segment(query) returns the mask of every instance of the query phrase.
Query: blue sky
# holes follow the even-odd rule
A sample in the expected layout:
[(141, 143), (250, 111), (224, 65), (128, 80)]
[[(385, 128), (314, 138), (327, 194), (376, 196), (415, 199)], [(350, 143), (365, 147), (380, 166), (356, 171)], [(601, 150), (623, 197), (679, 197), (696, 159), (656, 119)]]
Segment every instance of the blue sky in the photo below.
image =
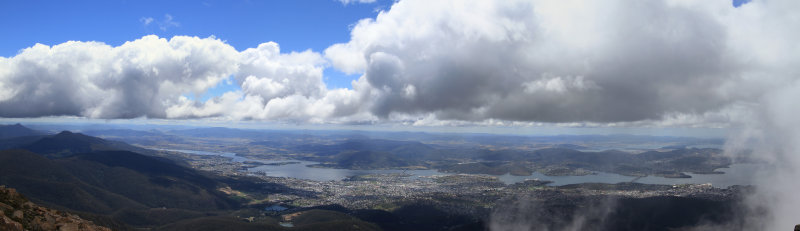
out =
[(732, 0), (732, 3), (734, 7), (738, 7), (751, 1), (749, 0)]
[[(351, 25), (364, 18), (374, 18), (379, 10), (388, 8), (392, 2), (384, 0), (366, 4), (351, 3), (346, 5), (334, 0), (306, 1), (259, 1), (237, 0), (175, 1), (130, 1), (120, 0), (98, 1), (0, 1), (0, 30), (0, 56), (9, 57), (16, 55), (18, 51), (38, 43), (54, 45), (69, 41), (99, 41), (114, 46), (152, 34), (168, 38), (177, 35), (185, 35), (203, 37), (214, 36), (225, 41), (240, 51), (265, 42), (273, 41), (279, 44), (282, 52), (310, 50), (321, 52), (331, 44), (349, 41)], [(359, 76), (347, 75), (329, 67), (325, 72), (325, 80), (329, 88), (351, 88), (350, 82)], [(223, 84), (209, 91), (204, 99), (238, 87)], [(146, 18), (152, 18), (151, 22), (145, 26)]]
[[(4, 36), (0, 36), (0, 56), (9, 57), (14, 56), (20, 50), (38, 43), (53, 45), (72, 40), (81, 41), (99, 41), (115, 46), (151, 34), (167, 38), (177, 35), (207, 37), (212, 35), (225, 41), (240, 51), (272, 40), (280, 45), (283, 52), (310, 50), (321, 52), (331, 44), (347, 42), (350, 37), (350, 27), (360, 19), (376, 17), (378, 11), (387, 9), (393, 2), (389, 0), (381, 0), (367, 4), (346, 4), (333, 0), (307, 1), (253, 1), (249, 0), (161, 1), (129, 1), (121, 0), (99, 1), (50, 1), (33, 0), (29, 1), (0, 1), (0, 27)], [(333, 68), (327, 68), (324, 73), (325, 81), (329, 88), (351, 88), (351, 81), (357, 79), (359, 75), (347, 75)], [(205, 99), (239, 87), (222, 83), (200, 98)], [(750, 0), (732, 0), (733, 6), (738, 7)]]
[[(674, 127), (727, 128), (742, 109), (737, 106), (755, 104), (774, 87), (761, 82), (792, 86), (779, 76), (795, 67), (775, 68), (795, 60), (790, 23), (792, 2), (777, 2), (737, 0), (679, 1), (577, 1), (573, 5), (550, 1), (514, 0), (379, 0), (375, 2), (343, 4), (340, 0), (294, 1), (10, 1), (0, 1), (0, 57), (0, 86), (0, 118), (74, 117), (96, 119), (142, 119), (240, 121), (299, 124), (431, 126), (628, 127)], [(117, 53), (85, 52), (100, 46), (90, 42), (48, 49), (42, 46), (19, 52), (38, 43), (53, 46), (68, 41), (98, 41), (115, 47), (127, 42), (140, 45), (112, 49), (133, 51), (132, 56), (108, 55)], [(159, 38), (186, 42), (193, 50), (175, 55), (171, 45), (145, 43)], [(271, 41), (279, 44), (283, 55), (275, 55), (273, 45), (237, 54), (228, 45), (240, 51)], [(761, 81), (741, 77), (751, 73), (769, 73), (779, 80)], [(382, 11), (381, 19), (358, 25), (356, 35), (350, 32), (361, 19), (375, 18)], [(223, 81), (228, 75), (235, 75), (238, 82)], [(742, 63), (762, 64), (731, 69)], [(752, 44), (773, 44), (769, 50)], [(355, 89), (350, 84), (356, 79), (361, 80)], [(338, 70), (360, 73), (348, 76)], [(320, 65), (326, 65), (320, 81)], [(74, 58), (89, 53), (88, 59)]]

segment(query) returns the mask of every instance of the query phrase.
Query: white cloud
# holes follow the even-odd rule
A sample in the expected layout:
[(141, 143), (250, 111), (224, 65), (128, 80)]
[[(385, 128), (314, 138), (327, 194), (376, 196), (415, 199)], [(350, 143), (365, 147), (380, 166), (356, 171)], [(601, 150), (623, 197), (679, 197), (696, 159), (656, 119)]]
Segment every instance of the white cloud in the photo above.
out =
[(345, 5), (359, 3), (373, 3), (377, 0), (336, 0), (338, 1)]
[[(281, 53), (278, 44), (269, 42), (240, 52), (218, 39), (178, 36), (168, 39), (149, 36), (114, 47), (98, 42), (68, 42), (50, 47), (39, 43), (10, 58), (0, 58), (0, 117), (78, 116), (96, 118), (215, 118), (237, 120), (274, 120), (304, 123), (367, 123), (384, 122), (423, 126), (437, 125), (536, 126), (543, 123), (565, 126), (695, 126), (724, 127), (731, 124), (744, 128), (741, 136), (763, 141), (765, 160), (786, 164), (773, 181), (765, 182), (765, 200), (787, 202), (773, 205), (775, 213), (766, 231), (793, 225), (789, 213), (800, 205), (792, 179), (800, 178), (796, 166), (800, 166), (796, 102), (800, 88), (800, 30), (800, 21), (796, 15), (800, 2), (788, 0), (754, 1), (734, 9), (728, 0), (691, 1), (677, 0), (634, 1), (546, 0), (401, 0), (373, 19), (360, 20), (353, 28), (349, 42), (332, 45), (321, 54), (311, 51)], [(323, 80), (323, 69), (330, 66), (347, 73), (363, 74), (350, 89), (328, 89)], [(182, 96), (201, 93), (232, 76), (241, 89), (201, 102)], [(163, 30), (181, 25), (169, 14), (163, 20), (139, 19), (144, 25), (157, 24)]]
[[(710, 13), (714, 11), (734, 11), (729, 3), (713, 2), (698, 6), (658, 1), (632, 3), (623, 1), (600, 2), (584, 1), (428, 1), (407, 0), (398, 2), (373, 20), (362, 20), (353, 28), (351, 41), (333, 45), (324, 52), (335, 68), (348, 73), (361, 73), (377, 94), (371, 112), (385, 118), (394, 113), (406, 114), (433, 113), (440, 119), (481, 121), (487, 119), (556, 122), (584, 121), (607, 122), (657, 120), (668, 114), (683, 113), (701, 113), (720, 109), (740, 98), (720, 96), (726, 93), (719, 84), (739, 75), (738, 58), (727, 46), (729, 23)], [(406, 86), (414, 86), (414, 97), (405, 94)]]
[(155, 20), (151, 17), (142, 17), (141, 19), (140, 17), (140, 22), (141, 22), (146, 26), (153, 22)]
[(245, 92), (249, 94), (259, 95), (266, 99), (286, 96), (294, 94), (300, 94), (306, 96), (319, 97), (326, 89), (322, 77), (323, 67), (324, 61), (319, 54), (311, 51), (297, 52), (293, 52), (286, 54), (280, 53), (279, 45), (273, 42), (260, 44), (257, 48), (247, 49), (241, 52), (241, 56), (239, 62), (240, 66), (240, 70), (237, 76), (237, 80)]
[(0, 60), (0, 66), (5, 66), (5, 71), (0, 73), (0, 81), (3, 87), (15, 90), (5, 92), (5, 99), (0, 101), (0, 117), (32, 117), (58, 115), (67, 115), (104, 118), (165, 117), (165, 108), (174, 103), (178, 96), (184, 93), (200, 93), (217, 84), (236, 70), (236, 50), (218, 39), (177, 36), (169, 40), (152, 36), (146, 36), (114, 48), (100, 42), (68, 42), (50, 47), (40, 44), (23, 50), (16, 56), (6, 59)]
[(326, 63), (320, 54), (310, 51), (281, 53), (278, 44), (269, 42), (240, 52), (237, 61), (238, 68), (235, 75), (236, 82), (242, 88), (240, 92), (226, 94), (202, 103), (184, 99), (178, 104), (168, 109), (167, 118), (222, 117), (234, 120), (261, 120), (286, 121), (302, 123), (347, 123), (352, 120), (375, 119), (366, 113), (363, 107), (365, 97), (355, 90), (343, 89), (328, 89), (323, 81), (323, 69)]
[[(234, 119), (309, 121), (343, 123), (367, 120), (393, 122), (424, 118), (425, 123), (435, 120), (482, 124), (491, 121), (549, 123), (651, 124), (685, 126), (708, 123), (715, 127), (730, 119), (722, 115), (733, 105), (747, 105), (756, 101), (768, 91), (791, 80), (800, 52), (792, 52), (795, 35), (784, 27), (794, 22), (790, 12), (797, 7), (784, 2), (752, 3), (735, 9), (726, 1), (683, 1), (673, 0), (638, 2), (616, 1), (602, 2), (572, 0), (559, 2), (518, 0), (500, 1), (438, 1), (402, 0), (373, 19), (363, 19), (352, 28), (350, 42), (330, 46), (323, 54), (310, 51), (281, 53), (278, 44), (270, 42), (238, 52), (222, 41), (178, 36), (169, 40), (150, 36), (115, 47), (95, 42), (71, 42), (49, 47), (38, 44), (13, 57), (0, 59), (0, 105), (21, 105), (29, 100), (36, 108), (1, 112), (6, 116), (19, 117), (32, 116), (71, 115), (98, 118), (126, 118), (142, 116), (165, 118), (216, 117)], [(323, 80), (323, 69), (330, 66), (348, 73), (362, 73), (351, 89), (328, 89)], [(233, 81), (242, 90), (202, 102), (180, 96), (202, 93), (222, 80)], [(180, 25), (168, 14), (161, 20), (142, 18), (141, 22), (170, 28)], [(51, 96), (64, 101), (50, 104)]]
[(161, 29), (163, 31), (167, 31), (168, 28), (173, 27), (179, 27), (180, 25), (180, 23), (176, 21), (173, 20), (173, 16), (169, 14), (165, 14), (164, 18), (163, 20), (159, 22), (159, 29)]
[[(53, 46), (39, 44), (23, 50), (14, 57), (0, 59), (0, 117), (79, 116), (93, 118), (197, 118), (216, 117), (237, 120), (277, 120), (304, 123), (349, 122), (349, 117), (374, 120), (363, 107), (364, 94), (348, 89), (327, 89), (322, 79), (322, 72), (326, 63), (320, 54), (310, 51), (282, 53), (276, 43), (270, 42), (239, 52), (229, 45), (213, 37), (204, 39), (195, 37), (177, 36), (168, 40), (152, 35), (115, 47), (97, 42), (69, 42)], [(190, 99), (184, 95), (199, 95), (216, 85), (231, 81), (230, 75), (241, 89), (201, 102)]]
[(344, 44), (335, 44), (331, 46), (324, 51), (326, 57), (330, 59), (334, 67), (338, 68), (338, 69), (347, 74), (352, 74), (362, 72), (366, 67), (366, 59), (363, 58), (363, 55), (360, 50), (350, 43)]
[(178, 27), (180, 27), (180, 23), (174, 20), (174, 17), (170, 14), (165, 14), (163, 19), (159, 21), (157, 21), (152, 17), (142, 17), (139, 21), (146, 27), (155, 22), (160, 30), (162, 31), (166, 31), (171, 28)]

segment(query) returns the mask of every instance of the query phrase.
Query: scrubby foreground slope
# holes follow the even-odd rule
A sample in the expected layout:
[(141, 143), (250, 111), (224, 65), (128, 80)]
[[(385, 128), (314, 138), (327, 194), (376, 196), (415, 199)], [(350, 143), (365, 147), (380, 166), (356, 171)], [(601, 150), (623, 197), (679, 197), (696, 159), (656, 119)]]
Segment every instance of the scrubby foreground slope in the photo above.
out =
[(0, 186), (0, 230), (12, 231), (33, 230), (52, 230), (75, 231), (111, 231), (108, 228), (96, 225), (90, 221), (85, 220), (75, 215), (68, 213), (47, 208), (34, 204), (21, 195), (14, 189)]

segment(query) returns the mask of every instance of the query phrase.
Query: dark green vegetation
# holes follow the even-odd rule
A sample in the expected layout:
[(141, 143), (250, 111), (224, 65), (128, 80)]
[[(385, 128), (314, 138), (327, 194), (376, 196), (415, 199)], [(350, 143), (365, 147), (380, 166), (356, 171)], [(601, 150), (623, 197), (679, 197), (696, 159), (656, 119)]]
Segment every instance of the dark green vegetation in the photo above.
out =
[(79, 153), (108, 150), (136, 150), (137, 148), (121, 142), (117, 142), (107, 141), (99, 138), (88, 136), (78, 133), (74, 133), (67, 131), (65, 131), (55, 135), (43, 137), (29, 144), (20, 147), (34, 152), (47, 155), (49, 157), (64, 157)]
[[(127, 151), (142, 149), (117, 141), (111, 141), (72, 132), (62, 132), (55, 135), (12, 137), (1, 140), (13, 149), (0, 150), (0, 184), (16, 188), (36, 202), (51, 207), (73, 212), (96, 223), (117, 230), (130, 230), (143, 228), (159, 230), (379, 230), (383, 227), (390, 227), (379, 219), (372, 223), (362, 220), (357, 215), (372, 219), (363, 212), (343, 211), (341, 207), (293, 210), (284, 212), (298, 214), (291, 220), (294, 227), (282, 227), (276, 218), (265, 217), (235, 196), (223, 193), (220, 188), (227, 187), (238, 190), (262, 194), (284, 193), (314, 197), (312, 193), (295, 190), (282, 185), (263, 182), (256, 178), (244, 177), (223, 177), (197, 171), (166, 158)], [(393, 216), (388, 222), (405, 224), (411, 222), (412, 217)], [(246, 221), (236, 216), (245, 214), (256, 215), (258, 219)]]
[[(99, 138), (71, 132), (64, 131), (54, 135), (41, 135), (41, 132), (35, 132), (36, 135), (10, 136), (4, 139), (0, 139), (0, 149), (14, 149), (12, 148), (24, 149), (44, 155), (50, 158), (66, 157), (78, 153), (83, 153), (97, 151), (122, 150), (148, 154), (153, 151), (131, 145), (124, 142), (106, 140)], [(11, 133), (5, 129), (12, 126), (5, 126), (0, 132)], [(20, 130), (13, 126), (14, 130)]]
[[(415, 133), (398, 133), (402, 140), (391, 140), (393, 136), (381, 133), (364, 136), (356, 134), (281, 132), (212, 128), (170, 131), (141, 131), (118, 129), (91, 131), (104, 139), (67, 131), (48, 136), (40, 132), (15, 134), (0, 139), (0, 184), (16, 188), (36, 203), (77, 214), (97, 224), (121, 230), (483, 230), (505, 224), (525, 223), (530, 227), (560, 230), (579, 220), (594, 230), (665, 230), (701, 224), (715, 224), (730, 220), (738, 199), (700, 196), (616, 197), (604, 193), (622, 191), (633, 194), (647, 191), (684, 192), (671, 186), (631, 184), (585, 184), (550, 187), (541, 181), (527, 181), (508, 186), (489, 176), (459, 175), (436, 178), (427, 182), (437, 187), (402, 188), (391, 192), (404, 198), (393, 198), (368, 193), (375, 187), (389, 188), (397, 185), (370, 182), (385, 178), (351, 177), (350, 181), (363, 181), (364, 191), (355, 191), (356, 195), (332, 195), (320, 192), (337, 191), (339, 183), (329, 183), (326, 189), (300, 188), (293, 184), (323, 185), (312, 181), (267, 181), (263, 178), (238, 174), (220, 174), (193, 169), (187, 159), (127, 144), (125, 140), (142, 146), (236, 152), (252, 157), (279, 157), (322, 162), (320, 166), (352, 169), (429, 168), (453, 172), (528, 175), (534, 170), (555, 174), (573, 174), (591, 171), (604, 171), (635, 175), (651, 174), (666, 175), (684, 172), (708, 172), (731, 163), (716, 150), (679, 147), (668, 150), (635, 153), (619, 151), (575, 150), (587, 148), (589, 144), (565, 144), (562, 137), (551, 138), (556, 144), (535, 145), (543, 138), (533, 138), (480, 136), (446, 137)], [(383, 205), (367, 207), (346, 207), (350, 199), (331, 202), (339, 196), (361, 200), (386, 200)], [(263, 209), (277, 203), (267, 199), (274, 195), (288, 210), (273, 212)], [(326, 202), (322, 206), (292, 204), (305, 198)], [(605, 142), (606, 137), (589, 137), (590, 142)], [(432, 190), (429, 192), (404, 194), (405, 190)], [(0, 129), (18, 129), (22, 126), (5, 126)], [(685, 140), (667, 138), (669, 142), (681, 142)], [(281, 226), (287, 221), (292, 227)]]
[[(496, 151), (484, 150), (479, 155), (479, 159), (489, 161), (514, 164), (497, 164), (498, 168), (507, 169), (512, 172), (516, 168), (525, 168), (526, 163), (530, 170), (539, 170), (546, 174), (555, 175), (569, 175), (557, 171), (567, 169), (566, 173), (572, 172), (576, 169), (607, 172), (636, 176), (655, 175), (670, 177), (690, 177), (682, 172), (703, 173), (719, 173), (714, 170), (731, 165), (731, 160), (721, 154), (721, 150), (708, 148), (699, 149), (695, 148), (685, 148), (666, 151), (649, 151), (637, 154), (613, 150), (596, 152), (588, 152), (559, 148), (549, 148), (531, 151), (513, 150), (500, 150)], [(443, 169), (461, 172), (457, 165), (444, 166)]]
[(322, 162), (322, 166), (329, 167), (352, 169), (373, 169), (406, 168), (422, 165), (428, 165), (426, 161), (437, 160), (442, 160), (444, 153), (428, 145), (419, 142), (370, 139), (354, 139), (331, 145), (300, 145), (294, 148), (297, 152), (308, 153), (313, 154), (302, 159), (307, 160)]
[[(505, 198), (494, 210), (490, 227), (502, 230), (514, 229), (512, 227), (526, 227), (532, 230), (570, 230), (581, 226), (585, 230), (655, 230), (659, 231), (676, 230), (694, 230), (690, 228), (698, 224), (708, 225), (707, 229), (713, 227), (741, 219), (735, 211), (740, 211), (744, 209), (743, 205), (736, 202), (726, 201), (718, 201), (695, 198), (668, 196), (661, 196), (642, 198), (620, 198), (608, 196), (558, 195), (544, 196), (550, 200), (541, 200), (542, 195), (526, 195), (522, 196)], [(539, 193), (554, 194), (562, 194), (556, 191), (543, 191)]]
[[(452, 164), (444, 164), (436, 167), (441, 171), (446, 172), (480, 174), (500, 175), (509, 174), (519, 176), (530, 176), (534, 170), (533, 169), (530, 164), (517, 162), (497, 161), (476, 161), (476, 162)], [(560, 174), (564, 176), (568, 174)]]
[(446, 172), (500, 175), (507, 174), (527, 176), (536, 171), (549, 175), (584, 175), (599, 171), (636, 176), (654, 175), (666, 177), (691, 177), (683, 172), (716, 174), (715, 169), (729, 166), (732, 160), (722, 155), (721, 150), (707, 147), (721, 145), (722, 140), (675, 137), (665, 137), (622, 135), (537, 136), (513, 136), (482, 134), (436, 134), (416, 132), (297, 131), (236, 129), (228, 128), (196, 128), (164, 131), (152, 130), (147, 131), (119, 129), (91, 130), (86, 133), (114, 140), (122, 140), (140, 145), (189, 149), (203, 147), (205, 151), (218, 151), (233, 152), (243, 156), (268, 159), (286, 158), (320, 162), (319, 167), (353, 169), (434, 169)]
[[(25, 150), (0, 150), (0, 183), (16, 188), (22, 193), (43, 204), (65, 209), (96, 214), (107, 214), (113, 219), (123, 223), (148, 226), (174, 222), (180, 219), (204, 214), (198, 212), (209, 212), (237, 208), (237, 203), (216, 189), (218, 182), (189, 169), (159, 159), (125, 151), (114, 151), (77, 154), (68, 158), (50, 159)], [(153, 211), (152, 208), (163, 208), (159, 211)]]
[[(0, 151), (0, 185), (7, 185), (15, 188), (35, 201), (52, 207), (75, 212), (100, 224), (121, 230), (137, 227), (151, 227), (169, 230), (193, 230), (197, 227), (241, 227), (243, 231), (250, 227), (260, 230), (281, 230), (286, 229), (274, 223), (264, 224), (251, 223), (226, 215), (244, 207), (235, 198), (225, 194), (219, 188), (228, 186), (247, 189), (272, 189), (283, 193), (287, 190), (236, 178), (223, 178), (194, 170), (161, 157), (145, 155), (123, 150), (141, 149), (116, 141), (109, 141), (76, 133), (62, 132), (55, 135), (40, 136), (36, 139), (13, 140), (18, 148)], [(333, 222), (332, 227), (366, 223), (348, 220)], [(309, 222), (309, 228), (319, 224)]]
[(291, 219), (293, 227), (282, 227), (275, 219), (264, 219), (252, 222), (243, 222), (232, 217), (202, 217), (178, 222), (162, 227), (163, 230), (191, 231), (238, 230), (268, 231), (271, 230), (326, 230), (361, 231), (380, 230), (379, 226), (363, 221), (344, 213), (336, 211), (315, 209), (306, 211), (297, 212), (295, 216)]
[[(727, 167), (731, 164), (731, 160), (723, 155), (719, 149), (707, 148), (681, 148), (664, 151), (651, 151), (635, 154), (628, 152), (614, 150), (602, 151), (582, 151), (564, 148), (547, 148), (534, 150), (514, 149), (450, 148), (444, 146), (430, 145), (414, 141), (373, 140), (347, 140), (337, 144), (327, 145), (301, 145), (293, 149), (298, 152), (310, 154), (301, 159), (322, 162), (320, 166), (337, 168), (354, 169), (431, 168), (446, 172), (499, 175), (508, 174), (526, 176), (537, 170), (548, 175), (584, 175), (596, 171), (615, 173), (634, 176), (656, 175), (667, 177), (690, 177), (682, 172), (703, 173), (718, 173), (715, 169)], [(556, 145), (573, 147), (575, 145)]]

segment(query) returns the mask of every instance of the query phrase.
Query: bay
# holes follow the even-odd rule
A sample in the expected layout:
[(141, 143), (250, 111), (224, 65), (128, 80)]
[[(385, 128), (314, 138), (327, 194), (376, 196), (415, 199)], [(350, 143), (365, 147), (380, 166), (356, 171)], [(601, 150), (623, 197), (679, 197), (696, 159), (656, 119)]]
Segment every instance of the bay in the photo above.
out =
[[(598, 172), (594, 174), (579, 176), (549, 176), (536, 172), (529, 176), (516, 176), (508, 174), (496, 176), (499, 180), (507, 184), (512, 184), (531, 179), (552, 181), (551, 186), (585, 183), (611, 183), (634, 182), (638, 183), (674, 185), (679, 184), (702, 184), (709, 183), (715, 187), (724, 188), (734, 185), (753, 185), (754, 173), (765, 169), (764, 164), (739, 163), (741, 164), (733, 164), (728, 168), (717, 169), (725, 174), (701, 174), (685, 173), (692, 178), (669, 178), (654, 176), (638, 177), (602, 172)], [(399, 169), (379, 170), (364, 170), (342, 169), (309, 167), (320, 162), (293, 160), (276, 160), (270, 161), (254, 160), (228, 152), (212, 152), (192, 150), (168, 149), (162, 150), (173, 151), (199, 155), (216, 155), (231, 158), (232, 161), (239, 162), (249, 161), (265, 163), (265, 165), (249, 168), (247, 172), (261, 173), (267, 176), (278, 177), (287, 177), (319, 181), (336, 181), (345, 179), (351, 176), (373, 174), (394, 174), (401, 173), (410, 174), (412, 178), (427, 180), (429, 176), (444, 175), (452, 175), (456, 173), (445, 173), (434, 170), (403, 170)]]

